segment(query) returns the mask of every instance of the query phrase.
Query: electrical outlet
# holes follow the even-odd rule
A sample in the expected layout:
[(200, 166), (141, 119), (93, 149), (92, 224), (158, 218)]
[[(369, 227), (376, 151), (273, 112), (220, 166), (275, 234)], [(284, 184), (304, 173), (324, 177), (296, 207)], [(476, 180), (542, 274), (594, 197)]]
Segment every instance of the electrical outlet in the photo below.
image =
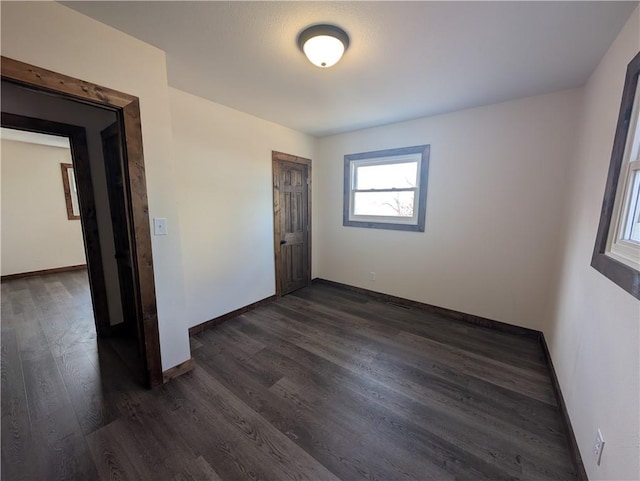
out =
[(598, 428), (596, 439), (593, 446), (593, 454), (595, 458), (598, 467), (601, 463), (602, 454), (605, 443), (603, 436), (600, 430)]
[(376, 279), (376, 273), (374, 272), (370, 272), (370, 281), (375, 281)]

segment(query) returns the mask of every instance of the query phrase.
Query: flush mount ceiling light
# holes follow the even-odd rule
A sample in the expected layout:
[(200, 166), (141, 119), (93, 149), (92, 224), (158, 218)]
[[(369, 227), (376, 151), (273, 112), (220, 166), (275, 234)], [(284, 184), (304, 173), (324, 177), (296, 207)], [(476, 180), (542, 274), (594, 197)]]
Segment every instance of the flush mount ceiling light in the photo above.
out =
[(298, 45), (312, 64), (322, 68), (327, 68), (333, 66), (338, 62), (349, 45), (349, 38), (346, 32), (337, 26), (325, 24), (310, 26), (298, 35)]

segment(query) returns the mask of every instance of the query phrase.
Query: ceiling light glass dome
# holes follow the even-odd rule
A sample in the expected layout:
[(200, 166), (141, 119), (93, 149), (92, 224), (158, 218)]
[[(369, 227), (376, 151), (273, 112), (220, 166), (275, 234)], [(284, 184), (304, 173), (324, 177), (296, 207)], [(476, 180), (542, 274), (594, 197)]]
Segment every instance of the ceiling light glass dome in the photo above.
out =
[(300, 48), (305, 54), (311, 63), (321, 68), (327, 68), (336, 64), (341, 58), (348, 47), (349, 43), (349, 38), (345, 31), (338, 27), (331, 25), (315, 25), (304, 30), (298, 37), (298, 44)]

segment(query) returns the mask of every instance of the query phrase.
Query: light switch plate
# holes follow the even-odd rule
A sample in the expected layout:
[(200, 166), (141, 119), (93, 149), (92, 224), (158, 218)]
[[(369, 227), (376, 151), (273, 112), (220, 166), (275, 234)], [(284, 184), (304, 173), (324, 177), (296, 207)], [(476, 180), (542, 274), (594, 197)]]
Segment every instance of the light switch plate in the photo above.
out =
[(165, 218), (155, 218), (153, 219), (154, 231), (154, 235), (158, 236), (163, 235), (167, 235), (167, 219)]

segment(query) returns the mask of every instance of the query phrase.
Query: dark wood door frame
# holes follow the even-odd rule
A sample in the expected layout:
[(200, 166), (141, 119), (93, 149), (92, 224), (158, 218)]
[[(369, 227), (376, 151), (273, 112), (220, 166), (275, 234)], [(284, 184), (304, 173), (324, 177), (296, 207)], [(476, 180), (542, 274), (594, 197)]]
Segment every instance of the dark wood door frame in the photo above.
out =
[(122, 308), (123, 322), (121, 326), (124, 335), (137, 338), (141, 354), (144, 350), (142, 344), (143, 335), (136, 321), (138, 308), (136, 298), (130, 294), (136, 292), (135, 277), (133, 273), (133, 260), (131, 251), (132, 239), (127, 220), (129, 215), (128, 197), (124, 191), (124, 156), (122, 152), (122, 142), (119, 122), (115, 122), (100, 132), (106, 177), (107, 194), (113, 227), (113, 237)]
[(100, 244), (92, 179), (90, 169), (89, 154), (86, 135), (86, 131), (84, 127), (55, 122), (2, 112), (1, 117), (1, 125), (6, 128), (67, 137), (70, 143), (72, 159), (77, 183), (80, 214), (87, 264), (96, 330), (99, 337), (111, 335), (111, 329), (107, 299), (103, 265)]
[(144, 369), (148, 386), (153, 387), (163, 383), (163, 375), (161, 362), (156, 297), (146, 187), (139, 99), (130, 95), (2, 56), (1, 61), (1, 76), (3, 80), (68, 99), (112, 110), (117, 114), (122, 130), (125, 158), (124, 184), (130, 207), (129, 228), (132, 233), (132, 248), (136, 281), (136, 296), (140, 307), (137, 321), (143, 336), (144, 351), (143, 355)]
[(307, 275), (307, 282), (309, 286), (311, 282), (311, 269), (312, 259), (311, 254), (312, 250), (311, 231), (312, 222), (311, 215), (312, 200), (311, 191), (311, 160), (306, 158), (275, 151), (272, 151), (273, 194), (274, 224), (274, 241), (275, 263), (276, 296), (280, 297), (282, 294), (281, 252), (280, 245), (282, 238), (280, 219), (281, 214), (280, 197), (281, 162), (290, 162), (305, 165), (307, 169), (308, 180), (307, 201), (308, 227), (307, 256), (308, 256)]

